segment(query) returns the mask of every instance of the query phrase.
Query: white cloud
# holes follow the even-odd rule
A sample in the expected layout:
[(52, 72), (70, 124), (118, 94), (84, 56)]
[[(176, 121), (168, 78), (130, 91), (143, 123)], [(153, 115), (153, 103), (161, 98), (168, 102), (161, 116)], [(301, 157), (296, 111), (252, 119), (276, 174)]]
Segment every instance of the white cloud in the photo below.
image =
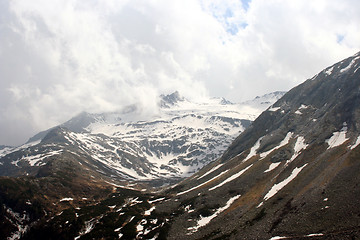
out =
[(64, 0), (44, 1), (0, 0), (0, 108), (0, 130), (2, 134), (0, 144), (19, 144), (32, 134), (66, 120), (81, 111), (111, 111), (132, 103), (139, 103), (146, 114), (156, 111), (156, 98), (159, 94), (178, 90), (187, 97), (201, 97), (207, 94), (226, 97), (233, 101), (240, 101), (271, 91), (288, 89), (311, 77), (325, 67), (360, 50), (360, 3), (355, 0), (310, 1), (260, 0), (244, 1), (228, 0), (181, 0), (176, 1), (154, 0), (119, 1), (115, 0), (97, 1)]

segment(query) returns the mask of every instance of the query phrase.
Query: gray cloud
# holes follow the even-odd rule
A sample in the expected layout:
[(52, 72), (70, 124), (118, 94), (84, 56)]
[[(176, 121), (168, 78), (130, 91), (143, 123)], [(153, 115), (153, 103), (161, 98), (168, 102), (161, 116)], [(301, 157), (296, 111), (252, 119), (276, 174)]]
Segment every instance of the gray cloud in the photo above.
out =
[(233, 101), (240, 101), (275, 90), (287, 90), (315, 74), (323, 68), (360, 50), (360, 3), (355, 0), (310, 1), (260, 0), (245, 1), (227, 0), (131, 1), (106, 0), (102, 1), (59, 0), (49, 1), (0, 0), (0, 144), (19, 144), (35, 133), (65, 121), (80, 111), (100, 112), (113, 111), (132, 103), (138, 103), (141, 107), (141, 114), (147, 115), (156, 112), (156, 101), (159, 94), (177, 90), (189, 98), (200, 98), (207, 95), (226, 97)]

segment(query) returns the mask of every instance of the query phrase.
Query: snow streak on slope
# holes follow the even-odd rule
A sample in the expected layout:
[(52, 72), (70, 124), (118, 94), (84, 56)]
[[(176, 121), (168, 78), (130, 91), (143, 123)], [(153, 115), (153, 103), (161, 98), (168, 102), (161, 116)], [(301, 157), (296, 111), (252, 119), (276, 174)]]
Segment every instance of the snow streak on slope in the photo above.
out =
[(273, 151), (282, 147), (288, 144), (290, 139), (291, 138), (293, 134), (292, 132), (288, 132), (284, 139), (279, 143), (279, 145), (266, 152), (260, 154), (261, 159), (265, 158), (265, 157)]
[(281, 164), (281, 162), (275, 162), (277, 163), (272, 163), (270, 164), (268, 169), (264, 171), (264, 173), (269, 172), (273, 170)]
[(221, 177), (223, 175), (230, 170), (227, 170), (223, 172), (207, 181), (192, 188), (182, 192), (175, 194), (178, 196), (189, 192), (201, 187), (217, 178)]
[(199, 220), (197, 222), (196, 226), (188, 228), (191, 232), (190, 234), (196, 232), (199, 228), (204, 226), (208, 224), (212, 219), (216, 217), (222, 212), (229, 208), (233, 202), (237, 200), (241, 195), (237, 195), (229, 199), (225, 205), (225, 206), (218, 209), (217, 209), (215, 213), (209, 216), (205, 217), (201, 216)]
[(355, 143), (353, 143), (355, 144), (350, 147), (351, 150), (357, 147), (360, 143), (360, 137), (359, 135)]
[(265, 201), (272, 197), (279, 191), (294, 179), (296, 178), (296, 177), (307, 164), (306, 164), (299, 168), (296, 167), (292, 172), (290, 176), (281, 182), (273, 185), (273, 186), (269, 191), (264, 197), (264, 199)]
[(259, 149), (260, 145), (260, 143), (263, 137), (262, 137), (258, 139), (254, 145), (250, 150), (250, 153), (248, 155), (243, 161), (244, 162), (248, 160), (257, 154), (257, 150)]
[(224, 165), (222, 164), (218, 164), (218, 165), (214, 167), (207, 172), (203, 175), (197, 178), (198, 179), (200, 180), (202, 178), (213, 172), (222, 166)]
[(234, 174), (230, 177), (224, 180), (224, 181), (217, 185), (209, 189), (209, 191), (211, 191), (229, 182), (234, 180), (235, 179), (239, 177), (244, 173), (250, 168), (251, 168), (252, 164), (250, 165), (244, 169), (235, 174)]
[(287, 164), (291, 162), (299, 155), (301, 151), (307, 148), (308, 144), (305, 144), (305, 138), (301, 136), (300, 135), (297, 139), (297, 140), (294, 147), (294, 153), (290, 160), (287, 161)]

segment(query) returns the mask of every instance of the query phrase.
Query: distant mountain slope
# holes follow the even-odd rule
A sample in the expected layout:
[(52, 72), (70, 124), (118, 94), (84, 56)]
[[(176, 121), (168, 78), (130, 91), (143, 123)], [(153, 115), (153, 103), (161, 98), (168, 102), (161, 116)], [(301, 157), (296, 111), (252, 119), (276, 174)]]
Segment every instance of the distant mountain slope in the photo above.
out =
[(246, 103), (238, 104), (231, 103), (224, 98), (214, 98), (200, 103), (192, 102), (180, 96), (178, 92), (161, 96), (159, 112), (150, 117), (144, 118), (139, 116), (136, 105), (130, 106), (120, 112), (110, 113), (92, 114), (84, 112), (57, 127), (52, 128), (36, 135), (29, 140), (27, 144), (16, 148), (4, 148), (0, 153), (0, 175), (9, 176), (35, 175), (48, 164), (51, 159), (61, 159), (61, 155), (71, 155), (91, 171), (103, 174), (106, 178), (110, 177), (117, 180), (136, 180), (153, 181), (157, 179), (175, 179), (189, 176), (219, 157), (236, 136), (251, 124), (252, 120), (263, 110), (278, 99), (283, 93), (269, 94)]
[(324, 70), (317, 75), (291, 90), (258, 117), (230, 146), (222, 157), (190, 178), (169, 189), (168, 193), (174, 195), (173, 200), (157, 206), (158, 211), (178, 211), (172, 219), (168, 239), (280, 239), (284, 238), (295, 239), (360, 239), (360, 187), (360, 94), (360, 52)]

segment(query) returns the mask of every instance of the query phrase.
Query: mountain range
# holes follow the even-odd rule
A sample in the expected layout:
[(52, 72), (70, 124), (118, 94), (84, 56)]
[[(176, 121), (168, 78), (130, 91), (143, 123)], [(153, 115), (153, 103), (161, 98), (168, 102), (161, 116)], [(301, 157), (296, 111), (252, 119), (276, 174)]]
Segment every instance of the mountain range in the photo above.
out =
[[(81, 128), (77, 129), (65, 128), (66, 123), (32, 139), (40, 142), (34, 145), (30, 142), (15, 150), (2, 149), (1, 167), (7, 171), (8, 177), (0, 177), (0, 235), (7, 239), (280, 239), (360, 239), (359, 177), (360, 161), (360, 52), (352, 56), (325, 69), (315, 76), (289, 91), (274, 103), (270, 103), (256, 119), (244, 118), (244, 111), (233, 111), (238, 106), (223, 99), (215, 99), (205, 104), (196, 103), (197, 111), (193, 112), (189, 106), (193, 104), (176, 93), (162, 97), (160, 119), (151, 121), (118, 123), (119, 118), (124, 119), (131, 110), (121, 116), (115, 114), (96, 115), (84, 113), (69, 121)], [(163, 160), (168, 148), (146, 148), (139, 147), (139, 139), (146, 139), (148, 143), (165, 139), (165, 132), (172, 139), (179, 141), (178, 134), (186, 130), (187, 141), (194, 143), (195, 138), (214, 146), (214, 155), (207, 157), (207, 151), (193, 155), (191, 161), (186, 154), (167, 163), (166, 174), (161, 175), (160, 166), (151, 161), (151, 155)], [(131, 162), (131, 169), (142, 169), (134, 174), (121, 168), (117, 169), (105, 162), (113, 153), (123, 151), (117, 157)], [(186, 177), (181, 181), (168, 182), (169, 186), (158, 188), (148, 188), (149, 181), (161, 178)], [(144, 132), (151, 132), (149, 125), (155, 125), (161, 122), (163, 137), (153, 132), (144, 137)], [(218, 136), (226, 132), (233, 137), (221, 148), (215, 148), (223, 141)], [(178, 153), (191, 152), (191, 145), (186, 145)], [(166, 124), (175, 126), (176, 132), (173, 136)], [(212, 133), (202, 139), (203, 129)], [(135, 144), (142, 151), (134, 151), (130, 143)], [(105, 158), (101, 157), (111, 151)], [(211, 139), (210, 143), (203, 139)]]
[(60, 158), (64, 155), (70, 155), (83, 165), (102, 174), (106, 178), (110, 177), (114, 180), (141, 180), (153, 183), (175, 180), (192, 175), (204, 166), (217, 159), (240, 132), (244, 131), (261, 112), (282, 96), (285, 92), (275, 92), (241, 104), (235, 104), (223, 98), (214, 98), (198, 103), (190, 101), (180, 96), (178, 92), (167, 95), (161, 95), (159, 111), (153, 116), (145, 118), (139, 118), (136, 106), (131, 106), (119, 112), (95, 114), (83, 112), (63, 124), (37, 134), (24, 145), (14, 148), (5, 148), (0, 151), (0, 175), (13, 176), (29, 175), (34, 176), (45, 167), (52, 158)]

